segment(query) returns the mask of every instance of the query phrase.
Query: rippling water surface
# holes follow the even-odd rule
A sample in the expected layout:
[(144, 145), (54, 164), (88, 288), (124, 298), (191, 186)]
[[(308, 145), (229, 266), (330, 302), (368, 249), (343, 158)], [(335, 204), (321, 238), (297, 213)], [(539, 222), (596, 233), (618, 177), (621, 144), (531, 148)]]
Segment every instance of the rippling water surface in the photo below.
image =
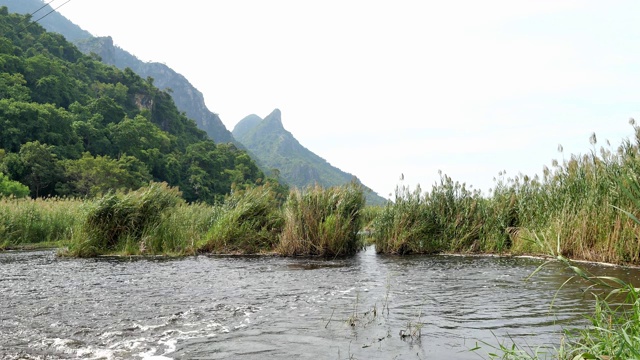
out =
[[(483, 257), (441, 256), (392, 257), (378, 255), (370, 248), (349, 259), (320, 260), (271, 257), (235, 257), (201, 256), (178, 259), (153, 259), (105, 258), (85, 260), (57, 258), (54, 251), (0, 253), (0, 359), (231, 359), (235, 358), (312, 359), (479, 359), (478, 354), (468, 351), (479, 341), (511, 344), (511, 338), (521, 345), (537, 346), (560, 343), (562, 326), (580, 326), (591, 309), (591, 299), (582, 295), (580, 284), (571, 284), (560, 290), (550, 313), (550, 301), (570, 274), (557, 266), (548, 267), (528, 282), (522, 281), (542, 262), (532, 259)], [(589, 266), (589, 270), (636, 281), (637, 270)], [(409, 336), (420, 327), (420, 336)], [(481, 356), (491, 349), (485, 345)]]

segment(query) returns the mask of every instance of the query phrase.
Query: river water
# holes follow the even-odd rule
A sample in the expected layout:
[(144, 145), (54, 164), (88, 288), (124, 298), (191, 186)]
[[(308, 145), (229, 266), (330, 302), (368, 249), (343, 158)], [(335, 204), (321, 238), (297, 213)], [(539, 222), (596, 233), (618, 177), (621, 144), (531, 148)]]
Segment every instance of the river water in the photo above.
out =
[[(399, 257), (377, 255), (372, 247), (351, 258), (327, 260), (273, 257), (243, 257), (197, 256), (177, 259), (155, 258), (125, 258), (69, 259), (56, 257), (55, 251), (0, 252), (0, 358), (9, 359), (315, 359), (480, 359), (500, 343), (535, 347), (559, 345), (563, 327), (581, 327), (593, 306), (591, 297), (582, 295), (583, 284), (571, 283), (560, 290), (552, 309), (549, 305), (559, 287), (571, 274), (557, 265), (547, 267), (530, 281), (523, 281), (542, 262), (535, 259), (517, 258), (446, 256), (421, 256)], [(638, 270), (585, 265), (591, 271), (637, 281)], [(483, 346), (480, 351), (469, 352), (477, 343)]]

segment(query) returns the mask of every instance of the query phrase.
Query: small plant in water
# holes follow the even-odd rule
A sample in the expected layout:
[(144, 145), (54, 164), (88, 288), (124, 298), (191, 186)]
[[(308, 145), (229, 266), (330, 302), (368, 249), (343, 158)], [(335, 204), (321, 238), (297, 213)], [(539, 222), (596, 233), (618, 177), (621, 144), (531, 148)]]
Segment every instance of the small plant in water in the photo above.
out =
[[(582, 280), (589, 284), (585, 292), (593, 295), (595, 299), (594, 313), (589, 318), (591, 326), (575, 331), (565, 330), (565, 335), (558, 348), (552, 349), (540, 347), (531, 351), (527, 351), (513, 342), (511, 346), (501, 344), (497, 346), (481, 342), (494, 350), (487, 355), (492, 359), (500, 358), (505, 359), (570, 359), (575, 360), (598, 359), (606, 360), (621, 359), (640, 359), (640, 289), (629, 283), (615, 277), (605, 276), (596, 276), (577, 266), (569, 259), (560, 254), (560, 240), (558, 236), (556, 249), (551, 248), (545, 238), (534, 235), (533, 241), (538, 245), (548, 249), (553, 258), (539, 266), (528, 278), (532, 277), (544, 267), (553, 262), (560, 262), (574, 273), (563, 285), (574, 280)], [(482, 347), (477, 344), (471, 351), (478, 351)]]
[(399, 335), (402, 340), (417, 340), (421, 338), (421, 331), (424, 324), (421, 321), (421, 313), (419, 313), (418, 318), (416, 322), (410, 320), (408, 321), (405, 329), (400, 329)]

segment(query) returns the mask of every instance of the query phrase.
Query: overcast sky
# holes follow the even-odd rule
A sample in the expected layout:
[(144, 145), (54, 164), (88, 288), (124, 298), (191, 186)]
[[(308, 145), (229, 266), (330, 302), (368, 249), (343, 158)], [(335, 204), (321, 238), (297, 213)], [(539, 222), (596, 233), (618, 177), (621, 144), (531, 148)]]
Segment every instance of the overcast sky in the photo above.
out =
[[(253, 113), (265, 118), (275, 107), (282, 111), (283, 125), (306, 147), (339, 168), (354, 175), (385, 198), (390, 196), (404, 173), (404, 185), (429, 189), (439, 178), (438, 169), (457, 180), (487, 191), (500, 171), (507, 170), (507, 176), (541, 174), (543, 166), (563, 157), (557, 151), (558, 143), (564, 146), (565, 154), (590, 152), (589, 136), (595, 132), (602, 146), (607, 138), (614, 147), (634, 133), (627, 120), (640, 115), (640, 1), (485, 0), (355, 1), (245, 0), (206, 1), (196, 0), (73, 0), (58, 9), (65, 16), (95, 36), (111, 36), (115, 44), (144, 60), (164, 63), (187, 78), (204, 96), (208, 108), (219, 115), (229, 131), (245, 116)], [(57, 0), (50, 4), (55, 8), (67, 0)]]

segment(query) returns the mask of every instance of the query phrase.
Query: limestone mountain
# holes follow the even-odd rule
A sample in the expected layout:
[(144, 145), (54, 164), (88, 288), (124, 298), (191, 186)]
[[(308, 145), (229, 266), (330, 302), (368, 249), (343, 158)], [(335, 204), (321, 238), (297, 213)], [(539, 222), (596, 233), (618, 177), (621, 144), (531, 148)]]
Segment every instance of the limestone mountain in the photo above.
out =
[[(263, 169), (272, 169), (277, 171), (282, 179), (292, 186), (301, 187), (317, 184), (327, 187), (342, 185), (354, 181), (361, 183), (354, 175), (345, 172), (333, 166), (325, 160), (300, 144), (298, 140), (288, 131), (283, 127), (280, 109), (276, 109), (263, 119), (254, 114), (248, 116), (241, 120), (234, 128), (232, 132), (235, 139), (244, 145)], [(387, 201), (363, 185), (367, 198), (367, 204), (381, 204)]]
[(171, 96), (178, 109), (196, 122), (199, 128), (203, 130), (217, 143), (235, 142), (231, 133), (224, 125), (217, 114), (211, 111), (206, 107), (202, 93), (195, 88), (185, 77), (163, 64), (155, 62), (143, 62), (130, 53), (114, 45), (111, 37), (95, 37), (72, 22), (57, 12), (52, 12), (52, 8), (41, 0), (0, 0), (0, 6), (6, 6), (9, 12), (23, 14), (32, 14), (42, 7), (42, 9), (33, 15), (32, 20), (38, 20), (39, 24), (49, 31), (62, 34), (67, 40), (72, 42), (85, 54), (93, 53), (99, 56), (104, 63), (115, 66), (121, 69), (130, 68), (137, 74), (144, 78), (150, 77), (154, 79), (154, 85), (161, 89), (172, 89)]

